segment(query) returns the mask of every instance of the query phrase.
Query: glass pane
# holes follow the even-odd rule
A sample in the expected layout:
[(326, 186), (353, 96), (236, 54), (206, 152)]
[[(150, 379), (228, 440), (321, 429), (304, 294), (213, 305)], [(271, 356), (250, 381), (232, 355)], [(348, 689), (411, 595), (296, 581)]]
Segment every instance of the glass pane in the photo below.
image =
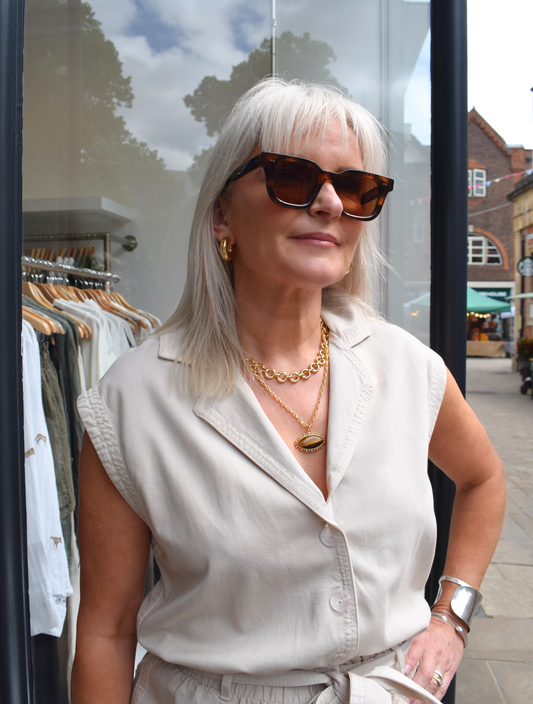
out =
[[(53, 264), (93, 270), (91, 275), (26, 266), (26, 283), (69, 284), (82, 293), (101, 286), (122, 297), (112, 298), (138, 343), (158, 322), (171, 316), (182, 294), (186, 275), (189, 232), (206, 160), (224, 117), (238, 98), (259, 79), (272, 72), (271, 0), (226, 0), (223, 4), (125, 0), (29, 0), (25, 3), (23, 217), (24, 247), (27, 255)], [(429, 2), (340, 0), (327, 6), (317, 0), (277, 1), (276, 72), (285, 76), (329, 83), (342, 88), (380, 119), (391, 135), (388, 173), (396, 182), (378, 222), (379, 236), (393, 269), (386, 282), (376, 281), (376, 305), (392, 322), (407, 328), (425, 342), (429, 343), (429, 309), (415, 302), (430, 292), (430, 145)], [(112, 349), (91, 376), (86, 367), (79, 377), (80, 384), (90, 386), (123, 349)], [(64, 512), (63, 544), (69, 546), (71, 508)], [(79, 323), (80, 348), (88, 349), (89, 332)], [(73, 490), (76, 494), (76, 460), (72, 461)], [(103, 270), (121, 278), (117, 282), (101, 275)]]
[[(108, 263), (122, 279), (116, 287), (127, 299), (166, 318), (174, 309), (184, 284), (188, 233), (206, 152), (215, 140), (220, 121), (243, 91), (271, 70), (270, 41), (270, 1), (256, 0), (244, 6), (236, 2), (207, 12), (200, 8), (189, 12), (179, 2), (167, 13), (156, 3), (140, 6), (132, 1), (79, 3), (74, 0), (35, 0), (27, 6), (25, 73), (25, 233), (28, 237), (82, 231), (135, 236), (140, 244), (133, 253), (111, 242)], [(379, 295), (388, 318), (400, 324), (412, 324), (405, 303), (429, 291), (429, 3), (392, 1), (385, 16), (378, 4), (346, 0), (326, 14), (317, 0), (294, 4), (277, 2), (277, 71), (291, 77), (323, 81), (346, 88), (350, 95), (378, 116), (392, 133), (391, 172), (396, 178), (396, 188), (381, 219), (384, 244), (397, 273)], [(103, 266), (104, 248), (101, 240), (88, 241)], [(353, 41), (353, 24), (358, 26), (358, 42)], [(107, 199), (75, 202), (64, 198)]]
[(486, 193), (486, 185), (485, 187), (486, 179), (486, 171), (477, 169), (474, 172), (474, 195), (478, 197), (485, 197)]

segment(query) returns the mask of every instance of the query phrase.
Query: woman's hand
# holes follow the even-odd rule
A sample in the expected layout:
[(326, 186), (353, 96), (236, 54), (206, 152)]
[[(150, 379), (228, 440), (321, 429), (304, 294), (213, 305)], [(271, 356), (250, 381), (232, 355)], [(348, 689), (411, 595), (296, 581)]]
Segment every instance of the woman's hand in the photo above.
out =
[[(432, 618), (427, 630), (415, 637), (407, 654), (405, 674), (409, 675), (419, 662), (413, 681), (425, 689), (439, 700), (443, 697), (458, 667), (462, 657), (464, 647), (462, 638), (452, 625), (436, 618)], [(433, 676), (436, 669), (442, 674), (443, 682), (439, 687)], [(408, 702), (414, 702), (410, 698)]]

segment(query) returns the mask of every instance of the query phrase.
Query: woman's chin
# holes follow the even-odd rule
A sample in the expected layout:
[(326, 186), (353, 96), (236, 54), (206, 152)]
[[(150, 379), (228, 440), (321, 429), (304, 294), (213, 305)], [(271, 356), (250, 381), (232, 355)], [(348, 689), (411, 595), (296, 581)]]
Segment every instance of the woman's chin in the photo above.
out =
[(339, 282), (344, 277), (346, 272), (343, 268), (342, 272), (336, 267), (334, 267), (323, 268), (300, 270), (293, 275), (292, 279), (294, 283), (300, 281), (305, 285), (314, 288), (323, 289), (334, 284)]

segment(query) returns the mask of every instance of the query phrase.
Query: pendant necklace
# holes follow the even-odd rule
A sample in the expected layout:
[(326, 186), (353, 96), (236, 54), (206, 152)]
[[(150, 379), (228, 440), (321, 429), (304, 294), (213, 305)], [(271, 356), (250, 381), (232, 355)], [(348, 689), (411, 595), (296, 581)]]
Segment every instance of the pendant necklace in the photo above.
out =
[[(314, 452), (323, 448), (326, 443), (326, 437), (316, 432), (310, 431), (321, 403), (327, 379), (329, 366), (329, 331), (322, 319), (320, 320), (322, 339), (321, 347), (316, 359), (310, 366), (299, 373), (295, 372), (288, 373), (282, 372), (277, 373), (272, 369), (267, 369), (260, 363), (256, 362), (251, 358), (245, 358), (251, 370), (259, 384), (288, 412), (305, 428), (307, 432), (295, 440), (294, 445), (300, 452)], [(317, 401), (309, 423), (305, 423), (300, 416), (279, 398), (262, 379), (263, 374), (269, 379), (275, 378), (280, 383), (284, 383), (288, 378), (293, 384), (302, 379), (307, 379), (319, 370), (320, 366), (324, 366), (324, 376)]]

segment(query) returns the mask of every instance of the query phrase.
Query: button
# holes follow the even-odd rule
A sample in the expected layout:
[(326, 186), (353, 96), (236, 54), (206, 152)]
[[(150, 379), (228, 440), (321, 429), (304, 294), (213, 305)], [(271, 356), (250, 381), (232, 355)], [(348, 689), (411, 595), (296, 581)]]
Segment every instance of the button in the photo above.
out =
[(342, 587), (337, 587), (330, 596), (329, 601), (330, 605), (332, 609), (340, 613), (345, 612), (350, 606), (351, 601), (351, 597), (348, 592), (341, 588)]
[(341, 532), (337, 529), (333, 527), (326, 523), (323, 528), (320, 534), (320, 539), (323, 544), (329, 547), (334, 547), (340, 544), (343, 540)]
[(349, 655), (345, 652), (341, 652), (337, 653), (331, 657), (327, 664), (330, 666), (336, 666), (344, 663), (349, 659)]

